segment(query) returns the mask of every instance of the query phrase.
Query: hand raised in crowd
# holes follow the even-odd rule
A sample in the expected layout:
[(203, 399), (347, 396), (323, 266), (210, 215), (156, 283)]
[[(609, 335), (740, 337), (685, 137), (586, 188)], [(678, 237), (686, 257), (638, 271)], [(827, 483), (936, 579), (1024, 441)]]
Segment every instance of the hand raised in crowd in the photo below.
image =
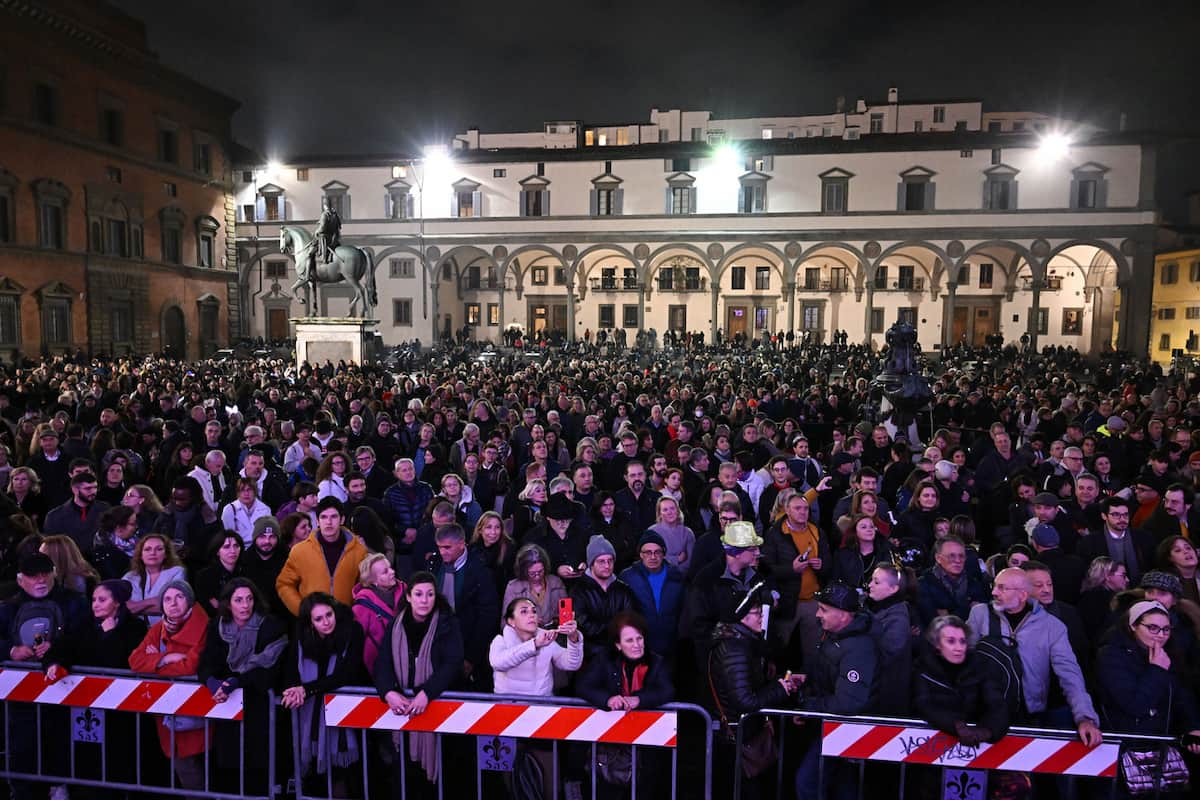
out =
[(576, 621), (572, 619), (562, 624), (558, 627), (557, 634), (566, 635), (569, 640), (573, 643), (577, 643), (580, 639), (580, 635), (578, 631), (578, 625)]
[(539, 628), (534, 638), (535, 647), (539, 649), (552, 643), (558, 635), (557, 629), (543, 629)]

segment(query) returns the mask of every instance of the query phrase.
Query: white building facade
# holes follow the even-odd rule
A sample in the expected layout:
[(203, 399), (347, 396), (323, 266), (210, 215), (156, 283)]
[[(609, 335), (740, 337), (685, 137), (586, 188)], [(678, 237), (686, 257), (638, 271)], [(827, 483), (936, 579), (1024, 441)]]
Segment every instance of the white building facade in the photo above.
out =
[[(574, 339), (605, 329), (702, 331), (707, 338), (793, 330), (827, 342), (836, 330), (881, 346), (886, 329), (900, 317), (914, 322), (926, 350), (999, 333), (1012, 342), (1028, 331), (1037, 345), (1068, 345), (1092, 354), (1110, 347), (1145, 352), (1149, 331), (1155, 225), (1153, 147), (1135, 135), (1091, 130), (1045, 146), (1053, 121), (1040, 114), (984, 112), (980, 102), (900, 103), (893, 89), (887, 103), (864, 103), (831, 115), (720, 120), (708, 112), (652, 111), (648, 122), (604, 126), (559, 120), (536, 132), (492, 134), (472, 130), (455, 137), (447, 153), (418, 159), (311, 157), (276, 165), (247, 164), (235, 172), (243, 333), (281, 339), (290, 335), (288, 319), (304, 312), (291, 296), (295, 264), (277, 246), (283, 225), (312, 229), (325, 201), (339, 208), (343, 243), (367, 248), (373, 258), (383, 339), (388, 344), (419, 338), (424, 344), (468, 325), (473, 338), (499, 341), (505, 327), (557, 330)], [(339, 316), (349, 309), (348, 288), (324, 289), (320, 313)]]

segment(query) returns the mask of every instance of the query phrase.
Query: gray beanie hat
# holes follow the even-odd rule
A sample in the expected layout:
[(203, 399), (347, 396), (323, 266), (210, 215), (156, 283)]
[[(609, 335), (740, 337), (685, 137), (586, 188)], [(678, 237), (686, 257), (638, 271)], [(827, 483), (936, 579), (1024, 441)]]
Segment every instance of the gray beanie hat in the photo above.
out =
[(163, 589), (163, 593), (171, 589), (175, 589), (182, 593), (187, 598), (189, 606), (194, 605), (195, 601), (195, 594), (193, 589), (187, 581), (183, 580), (174, 580), (167, 584)]
[(588, 542), (586, 550), (586, 563), (590, 567), (597, 558), (603, 555), (607, 555), (612, 556), (615, 560), (616, 554), (614, 547), (603, 535), (596, 534), (591, 536)]

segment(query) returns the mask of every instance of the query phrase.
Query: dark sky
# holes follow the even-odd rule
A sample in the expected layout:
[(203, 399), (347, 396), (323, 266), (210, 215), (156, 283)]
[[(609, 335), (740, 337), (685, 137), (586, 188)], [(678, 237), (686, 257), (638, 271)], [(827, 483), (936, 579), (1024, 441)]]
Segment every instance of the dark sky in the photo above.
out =
[[(888, 86), (899, 86), (901, 99), (980, 97), (988, 109), (1025, 109), (1061, 113), (1114, 128), (1123, 112), (1129, 128), (1179, 133), (1200, 132), (1200, 90), (1196, 78), (1197, 0), (1040, 0), (959, 0), (787, 2), (783, 0), (592, 0), (588, 2), (441, 0), (115, 0), (115, 5), (146, 22), (151, 45), (164, 63), (243, 101), (234, 128), (238, 140), (274, 158), (317, 153), (371, 153), (409, 151), (474, 125), (484, 130), (534, 129), (549, 119), (645, 120), (651, 107), (712, 110), (717, 116), (816, 113), (832, 109), (836, 96), (882, 98)], [(1160, 197), (1173, 210), (1186, 189), (1200, 188), (1200, 149), (1194, 144), (1168, 144), (1160, 155)]]

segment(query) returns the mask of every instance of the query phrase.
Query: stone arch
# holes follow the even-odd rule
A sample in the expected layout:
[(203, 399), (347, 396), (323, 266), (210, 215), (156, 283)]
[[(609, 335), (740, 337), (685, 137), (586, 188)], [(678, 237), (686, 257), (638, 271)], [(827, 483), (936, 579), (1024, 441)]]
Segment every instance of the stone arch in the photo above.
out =
[(1128, 260), (1116, 245), (1101, 239), (1073, 239), (1061, 243), (1053, 248), (1046, 258), (1045, 263), (1048, 264), (1054, 257), (1071, 248), (1080, 246), (1093, 247), (1103, 251), (1109, 255), (1117, 269), (1117, 277), (1118, 283), (1123, 283), (1132, 277), (1132, 268)]
[[(467, 266), (483, 259), (499, 269), (493, 257), (480, 247), (473, 245), (461, 245), (452, 248), (438, 258), (433, 265), (433, 277), (431, 283), (435, 286), (439, 286), (443, 281), (442, 277), (444, 266), (449, 262), (452, 266), (452, 273), (451, 281), (457, 286), (463, 272)], [(464, 261), (463, 256), (471, 256)]]
[(169, 299), (163, 303), (160, 313), (160, 337), (161, 347), (164, 351), (169, 347), (173, 348), (178, 357), (187, 358), (187, 318), (179, 302), (173, 299)]
[(285, 259), (294, 265), (294, 257), (290, 254), (285, 254), (280, 251), (277, 246), (267, 248), (257, 251), (253, 257), (246, 259), (239, 259), (239, 284), (246, 285), (255, 266), (265, 259), (270, 258), (281, 258)]
[(395, 245), (386, 247), (374, 256), (374, 262), (376, 269), (389, 257), (399, 253), (413, 256), (417, 263), (427, 267), (427, 262), (424, 256), (418, 248), (408, 245)]
[(827, 255), (824, 251), (835, 250), (842, 250), (851, 255), (855, 263), (850, 263), (837, 258), (834, 259), (851, 270), (854, 280), (856, 291), (862, 291), (867, 277), (867, 268), (868, 260), (860, 249), (844, 242), (826, 241), (814, 245), (802, 251), (800, 255), (792, 266), (792, 282), (795, 283), (798, 271), (805, 263), (813, 258)]
[(576, 278), (576, 285), (586, 281), (599, 262), (599, 259), (592, 261), (591, 265), (586, 267), (584, 272), (580, 273), (579, 269), (584, 268), (584, 259), (598, 253), (607, 252), (627, 260), (636, 268), (639, 262), (631, 250), (621, 245), (611, 244), (594, 244), (581, 251), (568, 267), (569, 273)]
[[(939, 281), (944, 272), (945, 264), (949, 263), (949, 258), (944, 249), (927, 241), (902, 241), (887, 247), (871, 264), (868, 271), (868, 279), (873, 281), (879, 267), (890, 257), (912, 250), (923, 250), (933, 256), (935, 260), (933, 264), (927, 266), (922, 260), (914, 255), (910, 256), (913, 260), (925, 274), (929, 282), (928, 290), (931, 297), (935, 298), (940, 287)], [(939, 270), (938, 260), (942, 266)]]
[(790, 260), (782, 250), (766, 242), (745, 242), (736, 246), (727, 252), (716, 267), (716, 273), (714, 277), (714, 285), (718, 285), (725, 272), (740, 254), (758, 249), (771, 253), (778, 261), (778, 266), (774, 264), (770, 265), (779, 276), (782, 287), (794, 280), (794, 272)]
[(650, 268), (659, 258), (673, 250), (683, 250), (694, 256), (704, 265), (708, 268), (711, 277), (714, 273), (714, 268), (711, 258), (701, 249), (695, 245), (683, 243), (674, 243), (661, 246), (653, 251), (639, 268), (639, 280), (643, 283), (647, 282)]
[[(532, 245), (523, 245), (512, 252), (506, 257), (500, 270), (502, 277), (511, 268), (518, 286), (523, 286), (525, 276), (536, 262), (543, 258), (550, 257), (566, 270), (568, 266), (562, 254), (545, 245), (534, 244)], [(527, 262), (522, 269), (517, 259), (530, 252), (537, 252), (541, 254), (538, 258)]]

